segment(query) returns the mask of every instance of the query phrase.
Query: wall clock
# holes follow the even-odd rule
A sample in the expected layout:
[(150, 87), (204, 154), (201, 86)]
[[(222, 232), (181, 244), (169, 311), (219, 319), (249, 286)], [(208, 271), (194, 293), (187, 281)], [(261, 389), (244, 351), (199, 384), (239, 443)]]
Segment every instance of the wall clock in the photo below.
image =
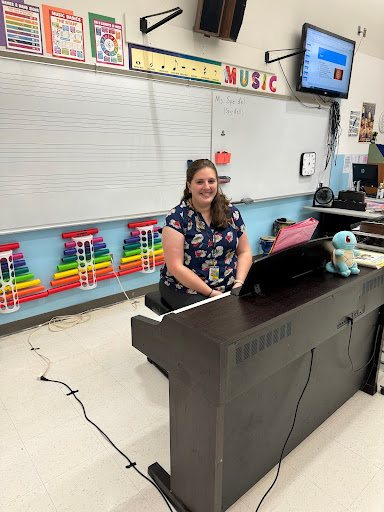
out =
[(307, 153), (302, 153), (300, 161), (300, 174), (303, 176), (309, 176), (315, 174), (316, 154), (315, 152), (309, 152)]
[(378, 125), (380, 133), (384, 133), (384, 113), (383, 111), (380, 115), (378, 123)]

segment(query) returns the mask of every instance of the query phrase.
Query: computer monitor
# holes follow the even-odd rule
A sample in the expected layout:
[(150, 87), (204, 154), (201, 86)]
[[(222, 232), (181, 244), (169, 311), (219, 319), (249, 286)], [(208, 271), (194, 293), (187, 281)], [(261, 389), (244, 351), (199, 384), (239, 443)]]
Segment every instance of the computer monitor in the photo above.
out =
[(378, 187), (378, 164), (357, 164), (352, 164), (353, 170), (353, 181), (358, 183), (360, 186), (367, 187)]
[(301, 60), (297, 90), (303, 92), (324, 95), (331, 97), (348, 98), (349, 87), (355, 50), (355, 41), (346, 38), (315, 26), (305, 22), (302, 29), (302, 38), (301, 47), (304, 51)]

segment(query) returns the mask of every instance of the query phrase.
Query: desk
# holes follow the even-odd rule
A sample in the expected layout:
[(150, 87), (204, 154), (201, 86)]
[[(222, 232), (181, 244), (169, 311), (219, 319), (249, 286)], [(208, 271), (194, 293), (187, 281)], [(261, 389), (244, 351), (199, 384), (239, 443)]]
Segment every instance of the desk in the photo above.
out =
[(324, 236), (331, 236), (341, 230), (351, 230), (350, 226), (359, 222), (363, 219), (372, 220), (380, 220), (384, 219), (384, 213), (372, 213), (364, 211), (351, 210), (336, 208), (315, 207), (311, 206), (304, 206), (303, 209), (316, 212), (320, 212), (321, 214), (319, 225), (320, 230), (319, 237)]

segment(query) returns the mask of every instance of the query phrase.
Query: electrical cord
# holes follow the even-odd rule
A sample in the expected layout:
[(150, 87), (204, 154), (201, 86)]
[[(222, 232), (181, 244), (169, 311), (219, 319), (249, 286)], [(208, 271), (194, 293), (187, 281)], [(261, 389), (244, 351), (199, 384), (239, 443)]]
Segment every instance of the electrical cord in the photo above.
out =
[[(91, 317), (90, 312), (96, 311), (107, 308), (94, 308), (87, 311), (74, 315), (57, 316), (41, 324), (29, 334), (27, 341), (32, 351), (47, 365), (45, 371), (37, 378), (45, 377), (49, 372), (51, 367), (51, 363), (50, 359), (39, 352), (39, 348), (32, 345), (31, 340), (32, 336), (40, 329), (46, 325), (51, 332), (57, 332), (68, 329), (82, 323), (89, 321)], [(112, 270), (126, 298), (135, 311), (137, 308), (137, 303), (131, 300), (126, 293), (116, 272)], [(111, 254), (111, 263), (113, 267), (113, 257)]]
[[(30, 347), (41, 360), (47, 365), (45, 371), (37, 379), (48, 382), (52, 382), (63, 385), (70, 391), (67, 395), (72, 395), (78, 401), (82, 408), (84, 416), (88, 422), (92, 424), (105, 438), (128, 462), (127, 469), (133, 467), (137, 473), (153, 485), (161, 495), (167, 505), (168, 509), (172, 512), (172, 509), (166, 496), (157, 483), (143, 474), (136, 466), (136, 462), (132, 462), (127, 455), (123, 453), (103, 431), (91, 420), (87, 416), (84, 405), (81, 401), (75, 394), (78, 391), (73, 391), (66, 383), (50, 379), (46, 377), (51, 367), (51, 362), (49, 358), (38, 352), (40, 349), (32, 345), (31, 340), (32, 336), (40, 329), (47, 324), (48, 328), (51, 332), (59, 332), (68, 329), (85, 322), (89, 321), (91, 317), (90, 312), (106, 308), (95, 308), (76, 315), (58, 316), (52, 318), (48, 321), (41, 324), (29, 334), (27, 341)], [(137, 309), (137, 303), (129, 298), (124, 289), (116, 272), (113, 271), (126, 298), (135, 310)], [(113, 256), (111, 256), (111, 263), (113, 266)]]
[(333, 155), (335, 155), (335, 164), (336, 161), (341, 133), (342, 133), (340, 123), (340, 107), (338, 101), (333, 101), (330, 103), (329, 114), (329, 120), (327, 138), (326, 147), (327, 145), (327, 153), (324, 168), (320, 176), (319, 181), (321, 182), (323, 181), (323, 177), (332, 159)]
[[(130, 303), (135, 310), (137, 309), (137, 304), (129, 298), (122, 285), (118, 275), (114, 269), (114, 266), (113, 268), (113, 272), (119, 284), (122, 291), (126, 298)], [(114, 259), (113, 261), (113, 256), (111, 253), (111, 264), (113, 267)]]
[[(371, 357), (367, 363), (360, 368), (356, 370), (354, 368), (353, 362), (350, 353), (350, 348), (352, 336), (353, 324), (353, 318), (351, 317), (347, 317), (351, 324), (349, 339), (348, 344), (348, 356), (351, 363), (351, 365), (353, 373), (357, 373), (368, 366), (372, 361), (376, 350), (376, 346), (377, 340), (375, 340), (374, 349)], [(370, 374), (369, 375), (367, 382), (369, 380)]]
[(361, 37), (359, 44), (354, 54), (354, 56), (356, 55), (360, 47), (362, 41), (364, 37), (364, 33)]
[(153, 485), (159, 492), (163, 498), (169, 509), (172, 512), (172, 509), (168, 500), (164, 493), (158, 485), (152, 480), (144, 475), (137, 467), (136, 462), (132, 462), (127, 455), (118, 448), (113, 442), (93, 421), (89, 419), (86, 413), (85, 408), (83, 404), (80, 399), (76, 396), (77, 390), (72, 390), (66, 383), (59, 381), (46, 378), (45, 376), (41, 376), (39, 380), (60, 384), (66, 387), (69, 391), (67, 395), (73, 395), (77, 402), (81, 405), (85, 419), (90, 423), (98, 430), (117, 452), (121, 455), (128, 461), (129, 465), (126, 466), (127, 470), (133, 467), (136, 472), (145, 479)]
[(312, 370), (313, 360), (315, 348), (311, 348), (311, 358), (309, 371), (307, 380), (299, 399), (296, 408), (293, 423), (287, 438), (285, 442), (280, 456), (277, 473), (275, 478), (273, 482), (269, 488), (260, 501), (255, 512), (258, 512), (262, 503), (266, 497), (275, 485), (278, 478), (285, 448), (292, 433), (294, 428), (300, 403), (308, 385), (310, 380)]
[(287, 78), (280, 61), (279, 62), (279, 66), (287, 84), (291, 92), (294, 97), (300, 104), (306, 108), (315, 109), (320, 110), (318, 109), (323, 109), (323, 108), (319, 103), (318, 106), (314, 106), (308, 105), (301, 101), (299, 97), (296, 95), (291, 86)]

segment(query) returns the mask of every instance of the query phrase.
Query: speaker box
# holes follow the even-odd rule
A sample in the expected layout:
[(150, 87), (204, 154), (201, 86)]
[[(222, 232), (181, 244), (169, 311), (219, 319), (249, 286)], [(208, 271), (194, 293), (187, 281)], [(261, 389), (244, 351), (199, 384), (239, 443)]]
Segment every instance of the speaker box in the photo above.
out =
[(236, 41), (242, 24), (247, 0), (199, 0), (198, 3), (194, 31), (210, 36), (218, 37), (225, 40)]

